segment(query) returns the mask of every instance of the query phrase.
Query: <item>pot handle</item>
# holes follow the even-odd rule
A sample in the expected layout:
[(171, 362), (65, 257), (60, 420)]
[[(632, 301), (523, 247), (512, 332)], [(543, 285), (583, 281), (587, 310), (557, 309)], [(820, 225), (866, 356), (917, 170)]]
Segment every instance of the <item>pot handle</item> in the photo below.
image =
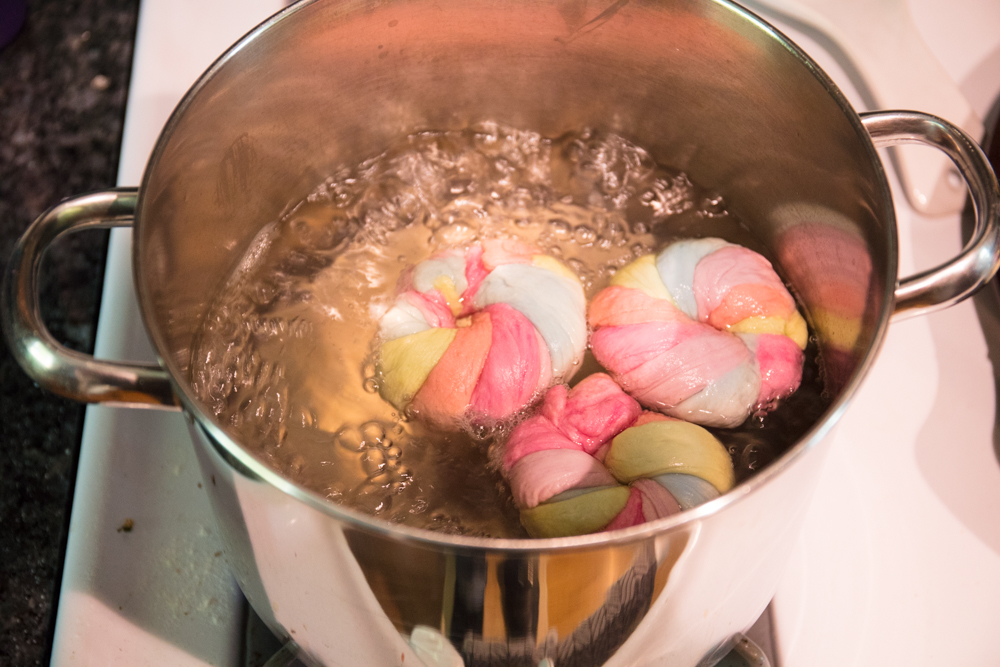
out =
[(894, 321), (947, 308), (968, 297), (992, 278), (1000, 264), (1000, 187), (987, 159), (975, 141), (961, 129), (938, 117), (912, 111), (887, 111), (861, 114), (862, 122), (877, 148), (907, 143), (917, 143), (936, 147), (950, 157), (968, 184), (975, 211), (975, 228), (971, 239), (959, 255), (947, 263), (899, 281), (895, 293)]
[(67, 348), (57, 342), (42, 322), (38, 297), (37, 278), (42, 256), (47, 247), (61, 234), (89, 229), (131, 226), (136, 208), (137, 192), (136, 188), (121, 188), (83, 195), (66, 200), (48, 210), (32, 223), (15, 246), (3, 277), (0, 323), (12, 354), (29, 376), (49, 391), (82, 402), (173, 409), (179, 409), (167, 371), (155, 364), (139, 364), (102, 361)]

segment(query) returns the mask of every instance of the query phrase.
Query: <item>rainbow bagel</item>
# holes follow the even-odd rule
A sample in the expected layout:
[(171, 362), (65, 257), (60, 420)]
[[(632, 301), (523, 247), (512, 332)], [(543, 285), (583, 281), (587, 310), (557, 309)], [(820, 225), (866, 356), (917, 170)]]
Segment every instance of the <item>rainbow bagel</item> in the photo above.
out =
[(733, 487), (735, 480), (731, 459), (725, 447), (703, 427), (644, 410), (606, 374), (593, 374), (569, 391), (565, 385), (556, 385), (547, 392), (540, 413), (517, 426), (504, 451), (503, 466), (524, 527), (532, 537), (560, 537), (628, 527), (668, 516), (716, 498)]
[(645, 255), (622, 268), (588, 306), (588, 322), (593, 331), (590, 344), (595, 357), (625, 390), (647, 408), (701, 425), (730, 427), (740, 425), (752, 412), (769, 409), (799, 387), (808, 330), (795, 302), (767, 260), (755, 251), (714, 238), (673, 242), (657, 255)]
[(437, 425), (453, 425), (466, 417), (478, 422), (502, 420), (526, 406), (537, 393), (572, 376), (585, 352), (587, 335), (584, 292), (578, 278), (562, 263), (517, 240), (494, 240), (462, 250), (450, 250), (423, 261), (404, 273), (394, 304), (380, 320), (378, 365), (380, 395), (400, 410), (411, 408), (420, 418)]

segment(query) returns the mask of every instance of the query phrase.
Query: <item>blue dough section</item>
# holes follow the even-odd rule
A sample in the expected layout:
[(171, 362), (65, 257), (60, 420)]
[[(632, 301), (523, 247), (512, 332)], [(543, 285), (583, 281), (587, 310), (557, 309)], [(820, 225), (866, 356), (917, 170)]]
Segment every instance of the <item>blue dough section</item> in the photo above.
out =
[(554, 379), (563, 379), (581, 357), (586, 347), (587, 333), (585, 316), (586, 308), (584, 293), (581, 284), (543, 268), (526, 264), (505, 264), (496, 268), (486, 277), (476, 293), (474, 307), (479, 310), (491, 304), (504, 303), (514, 308), (524, 315), (540, 333), (550, 351)]
[(700, 260), (707, 255), (730, 244), (718, 238), (707, 238), (674, 242), (667, 247), (656, 257), (656, 267), (661, 279), (674, 299), (675, 303), (683, 312), (694, 320), (698, 320), (697, 304), (693, 291), (693, 280), (695, 268)]
[(668, 473), (656, 476), (653, 479), (669, 491), (674, 497), (682, 510), (690, 509), (720, 496), (719, 492), (712, 484), (697, 476), (680, 473)]

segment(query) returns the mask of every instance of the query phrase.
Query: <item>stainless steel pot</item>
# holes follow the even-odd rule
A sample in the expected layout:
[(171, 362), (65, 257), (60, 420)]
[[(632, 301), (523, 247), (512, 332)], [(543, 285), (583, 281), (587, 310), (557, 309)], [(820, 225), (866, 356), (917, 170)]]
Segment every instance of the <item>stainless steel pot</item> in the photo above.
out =
[[(50, 209), (26, 232), (10, 262), (3, 287), (2, 324), (13, 353), (40, 385), (82, 401), (179, 408), (186, 416), (234, 572), (251, 604), (276, 633), (297, 643), (305, 659), (328, 665), (535, 665), (547, 658), (556, 665), (713, 665), (768, 604), (796, 537), (834, 425), (873, 361), (890, 319), (946, 307), (968, 296), (996, 272), (1000, 245), (997, 181), (975, 142), (947, 122), (910, 111), (857, 115), (829, 79), (805, 54), (760, 19), (723, 0), (606, 0), (446, 0), (426, 1), (318, 0), (295, 5), (265, 22), (221, 57), (183, 99), (159, 139), (139, 190), (116, 190), (77, 197)], [(719, 191), (764, 244), (801, 299), (819, 344), (834, 405), (797, 445), (764, 471), (721, 498), (681, 515), (611, 534), (547, 540), (491, 540), (447, 536), (385, 524), (335, 505), (283, 479), (247, 452), (204, 412), (188, 385), (188, 349), (211, 298), (257, 232), (336, 168), (375, 154), (401, 134), (419, 128), (458, 129), (485, 119), (555, 135), (586, 126), (620, 133), (709, 188)], [(155, 367), (98, 361), (60, 347), (39, 322), (35, 281), (41, 253), (58, 234), (86, 228), (132, 224), (134, 277), (144, 321), (161, 361)], [(890, 192), (875, 148), (904, 142), (928, 143), (950, 155), (969, 184), (976, 213), (975, 235), (958, 257), (933, 270), (898, 282), (896, 226)]]

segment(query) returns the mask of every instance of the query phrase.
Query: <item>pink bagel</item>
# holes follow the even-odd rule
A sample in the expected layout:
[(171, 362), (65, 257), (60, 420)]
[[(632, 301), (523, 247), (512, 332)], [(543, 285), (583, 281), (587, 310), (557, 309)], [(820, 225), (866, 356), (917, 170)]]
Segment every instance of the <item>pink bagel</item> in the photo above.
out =
[(593, 331), (590, 342), (595, 359), (610, 371), (616, 381), (644, 407), (702, 425), (732, 427), (742, 424), (751, 413), (773, 408), (778, 401), (794, 392), (800, 384), (808, 331), (793, 298), (765, 258), (750, 250), (716, 238), (678, 241), (666, 246), (659, 254), (641, 257), (619, 271), (612, 280), (592, 301), (588, 309), (588, 322)]
[(378, 384), (381, 396), (398, 408), (439, 427), (455, 428), (469, 421), (488, 424), (509, 418), (555, 382), (567, 381), (577, 370), (586, 347), (585, 297), (579, 279), (564, 264), (517, 240), (490, 240), (467, 248), (444, 251), (404, 271), (396, 300), (379, 321)]
[(728, 451), (702, 427), (642, 409), (638, 402), (622, 391), (606, 373), (588, 376), (571, 390), (560, 384), (549, 389), (539, 412), (516, 427), (507, 443), (502, 463), (525, 529), (534, 537), (558, 537), (625, 528), (669, 516), (717, 497), (734, 485), (734, 473)]

